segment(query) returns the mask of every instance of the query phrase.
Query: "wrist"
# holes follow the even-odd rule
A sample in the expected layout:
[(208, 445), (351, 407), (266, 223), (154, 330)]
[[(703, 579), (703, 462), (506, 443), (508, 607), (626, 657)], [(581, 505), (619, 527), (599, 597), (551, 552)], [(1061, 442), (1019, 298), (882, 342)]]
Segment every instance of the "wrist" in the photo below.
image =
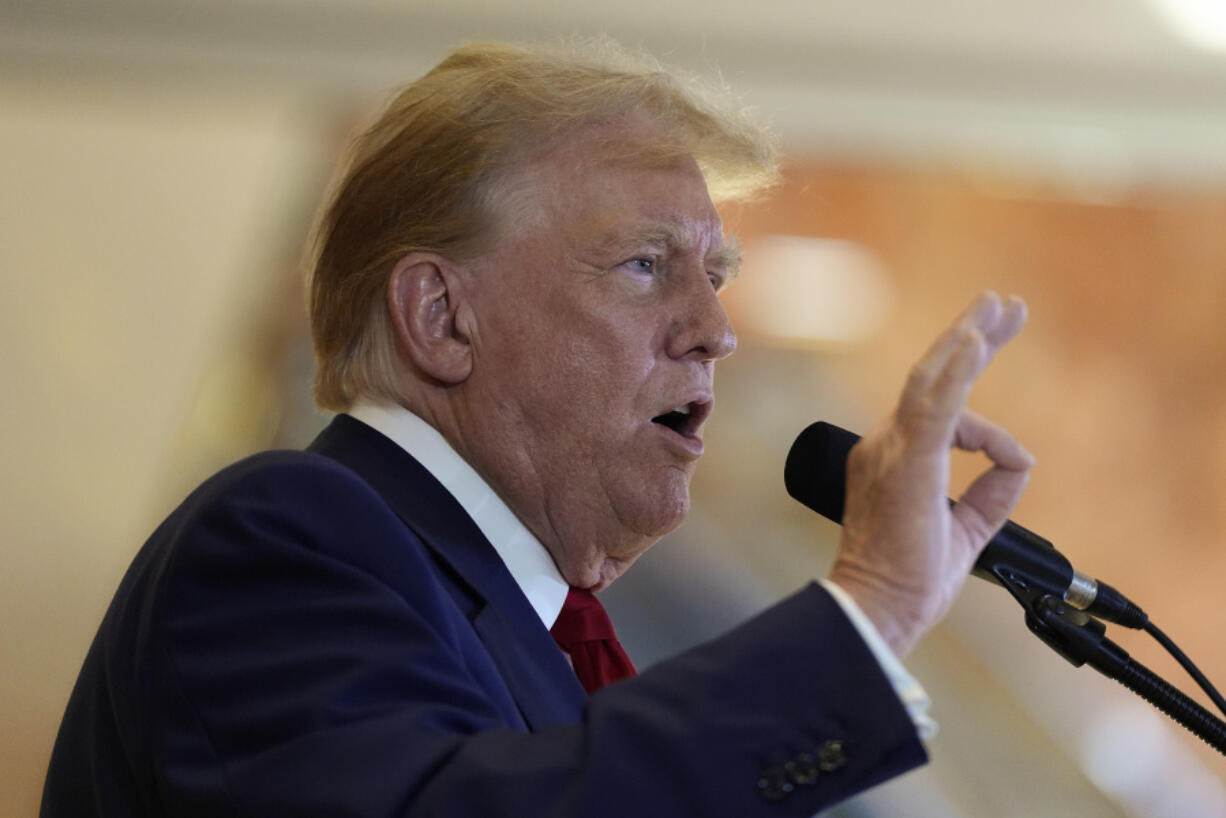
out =
[(896, 657), (901, 658), (912, 649), (924, 631), (921, 618), (912, 611), (906, 601), (907, 596), (880, 579), (852, 566), (837, 563), (831, 570), (828, 580), (843, 590), (851, 599), (877, 631)]

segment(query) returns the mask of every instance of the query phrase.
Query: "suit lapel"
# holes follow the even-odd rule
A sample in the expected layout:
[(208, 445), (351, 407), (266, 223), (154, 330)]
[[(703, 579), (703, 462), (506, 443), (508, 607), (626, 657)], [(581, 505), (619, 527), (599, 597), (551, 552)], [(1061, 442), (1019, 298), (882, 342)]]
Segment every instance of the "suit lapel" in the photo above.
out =
[(467, 585), (476, 601), (471, 623), (498, 668), (530, 729), (537, 729), (548, 724), (574, 722), (579, 718), (586, 696), (560, 650), (489, 542), (451, 494), (417, 461), (387, 437), (347, 415), (338, 415), (308, 448), (348, 466), (373, 487), (459, 581)]

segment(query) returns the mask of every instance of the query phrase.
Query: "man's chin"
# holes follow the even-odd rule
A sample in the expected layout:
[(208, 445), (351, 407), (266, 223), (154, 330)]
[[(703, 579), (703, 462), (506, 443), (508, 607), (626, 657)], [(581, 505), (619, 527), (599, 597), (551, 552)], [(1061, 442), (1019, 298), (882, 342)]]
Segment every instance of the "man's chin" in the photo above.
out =
[(623, 573), (644, 553), (663, 537), (675, 530), (683, 523), (690, 509), (689, 472), (673, 467), (652, 474), (656, 481), (643, 480), (631, 486), (628, 481), (621, 483), (631, 489), (620, 493), (613, 491), (608, 493), (610, 504), (600, 518), (574, 531), (586, 531), (586, 535), (570, 538), (572, 543), (587, 541), (591, 547), (572, 554), (562, 572), (571, 586), (600, 590), (609, 585)]
[(623, 532), (623, 536), (618, 541), (579, 565), (574, 565), (562, 571), (569, 585), (596, 591), (603, 590), (628, 570), (634, 562), (651, 548), (666, 534), (677, 528), (684, 519), (684, 514), (672, 522), (657, 533), (648, 534)]
[(597, 582), (591, 589), (596, 592), (604, 590), (623, 574), (635, 562), (642, 552), (640, 554), (627, 559), (606, 558), (599, 567), (597, 573)]
[[(689, 474), (670, 468), (668, 477), (649, 494), (639, 492), (632, 503), (627, 502), (617, 516), (629, 535), (627, 539), (637, 539), (647, 543), (636, 551), (640, 554), (661, 538), (675, 530), (685, 521), (690, 509)], [(631, 546), (627, 551), (635, 550), (635, 546)]]

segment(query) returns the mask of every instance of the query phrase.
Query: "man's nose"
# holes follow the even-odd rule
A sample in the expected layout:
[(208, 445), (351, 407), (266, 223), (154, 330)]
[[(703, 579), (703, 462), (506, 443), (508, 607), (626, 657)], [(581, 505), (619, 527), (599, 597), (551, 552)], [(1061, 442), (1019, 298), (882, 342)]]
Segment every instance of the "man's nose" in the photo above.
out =
[(727, 357), (736, 349), (737, 339), (721, 301), (704, 271), (693, 283), (688, 283), (675, 316), (668, 351), (671, 357), (678, 358), (692, 357), (702, 361), (714, 361)]

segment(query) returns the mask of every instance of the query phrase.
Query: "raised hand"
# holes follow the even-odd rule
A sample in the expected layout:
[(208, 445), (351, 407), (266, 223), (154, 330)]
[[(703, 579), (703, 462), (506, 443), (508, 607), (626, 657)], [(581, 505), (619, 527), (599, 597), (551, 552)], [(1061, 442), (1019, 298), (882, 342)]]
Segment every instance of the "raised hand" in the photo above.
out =
[[(1020, 331), (1026, 319), (1026, 304), (1014, 296), (1002, 302), (993, 292), (979, 296), (937, 340), (912, 369), (896, 409), (856, 445), (849, 455), (842, 541), (829, 578), (850, 594), (900, 657), (947, 612), (981, 550), (1008, 517), (1026, 484), (1033, 457), (1006, 429), (965, 409), (970, 388), (998, 350)], [(983, 452), (992, 463), (970, 486), (951, 511), (947, 501), (951, 449)]]

